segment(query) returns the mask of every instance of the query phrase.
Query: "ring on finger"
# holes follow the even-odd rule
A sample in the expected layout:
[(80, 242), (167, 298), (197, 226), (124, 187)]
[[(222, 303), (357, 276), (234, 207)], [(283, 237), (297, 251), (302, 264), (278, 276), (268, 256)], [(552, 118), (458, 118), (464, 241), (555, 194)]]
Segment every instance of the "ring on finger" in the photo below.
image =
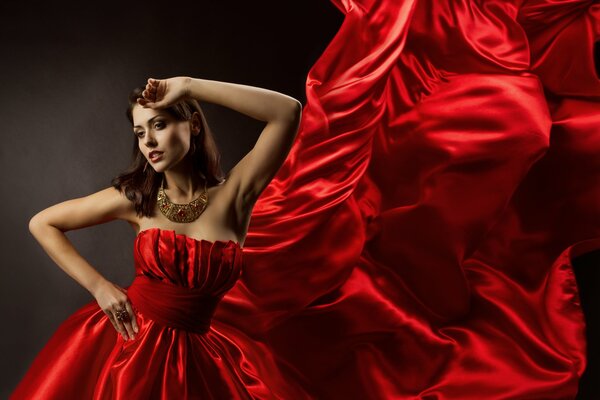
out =
[(122, 321), (128, 321), (129, 319), (129, 314), (125, 308), (122, 309), (118, 310), (117, 310), (115, 314), (117, 320)]

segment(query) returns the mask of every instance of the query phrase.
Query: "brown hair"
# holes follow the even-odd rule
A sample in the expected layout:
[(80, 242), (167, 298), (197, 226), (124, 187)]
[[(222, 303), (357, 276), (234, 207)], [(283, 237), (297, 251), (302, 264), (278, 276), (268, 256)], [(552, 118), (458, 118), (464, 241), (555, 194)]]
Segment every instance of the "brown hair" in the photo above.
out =
[[(221, 183), (224, 179), (220, 163), (220, 155), (213, 136), (202, 110), (197, 100), (188, 98), (169, 107), (162, 109), (179, 121), (189, 121), (195, 111), (199, 113), (202, 127), (199, 134), (191, 137), (190, 149), (196, 147), (192, 157), (194, 171), (205, 177), (207, 181), (207, 187)], [(133, 203), (138, 216), (151, 216), (156, 204), (156, 196), (164, 174), (158, 173), (151, 167), (143, 171), (147, 161), (139, 149), (137, 136), (133, 134), (133, 142), (132, 161), (129, 167), (111, 180), (111, 185), (125, 195)], [(133, 126), (132, 109), (138, 104), (137, 99), (143, 97), (142, 93), (145, 87), (137, 87), (129, 95), (129, 105), (125, 114)]]

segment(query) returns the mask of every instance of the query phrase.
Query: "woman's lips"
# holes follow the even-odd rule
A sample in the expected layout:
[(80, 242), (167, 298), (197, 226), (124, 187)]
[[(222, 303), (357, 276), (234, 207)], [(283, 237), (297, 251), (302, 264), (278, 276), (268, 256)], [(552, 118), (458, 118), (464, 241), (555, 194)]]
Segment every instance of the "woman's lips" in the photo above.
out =
[(150, 154), (150, 160), (153, 162), (159, 161), (162, 157), (163, 152), (154, 152)]

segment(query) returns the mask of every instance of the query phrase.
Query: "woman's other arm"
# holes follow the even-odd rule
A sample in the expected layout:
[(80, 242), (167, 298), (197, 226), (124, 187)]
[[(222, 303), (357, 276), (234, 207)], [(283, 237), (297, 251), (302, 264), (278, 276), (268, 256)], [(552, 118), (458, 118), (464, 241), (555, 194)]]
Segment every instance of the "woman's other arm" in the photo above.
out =
[[(133, 310), (124, 289), (106, 279), (80, 255), (63, 232), (103, 223), (116, 219), (122, 219), (135, 222), (135, 211), (131, 202), (115, 188), (110, 187), (87, 196), (70, 200), (54, 205), (39, 212), (30, 219), (29, 230), (46, 252), (58, 266), (90, 292), (94, 296), (102, 310), (106, 313), (115, 329), (126, 340), (134, 338), (139, 329)], [(123, 308), (127, 310), (129, 319), (121, 321), (116, 318), (117, 311)]]
[(107, 222), (114, 219), (130, 219), (133, 208), (131, 202), (115, 188), (110, 187), (84, 197), (68, 200), (54, 205), (39, 212), (30, 219), (29, 230), (49, 256), (59, 267), (86, 289), (96, 298), (97, 289), (108, 281), (81, 256), (63, 232)]

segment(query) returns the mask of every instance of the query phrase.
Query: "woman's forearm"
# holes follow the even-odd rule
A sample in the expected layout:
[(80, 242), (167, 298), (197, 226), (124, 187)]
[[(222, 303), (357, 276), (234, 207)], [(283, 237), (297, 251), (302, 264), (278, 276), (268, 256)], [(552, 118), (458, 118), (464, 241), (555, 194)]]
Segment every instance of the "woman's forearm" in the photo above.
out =
[(278, 92), (262, 88), (226, 82), (187, 77), (188, 96), (198, 100), (221, 105), (229, 108), (258, 120), (267, 122), (275, 120), (293, 118), (301, 107), (301, 103), (297, 100), (291, 97)]
[(38, 223), (33, 219), (29, 225), (29, 230), (49, 256), (59, 267), (86, 289), (94, 296), (98, 287), (108, 281), (87, 262), (77, 251), (62, 231), (50, 225), (42, 223)]

